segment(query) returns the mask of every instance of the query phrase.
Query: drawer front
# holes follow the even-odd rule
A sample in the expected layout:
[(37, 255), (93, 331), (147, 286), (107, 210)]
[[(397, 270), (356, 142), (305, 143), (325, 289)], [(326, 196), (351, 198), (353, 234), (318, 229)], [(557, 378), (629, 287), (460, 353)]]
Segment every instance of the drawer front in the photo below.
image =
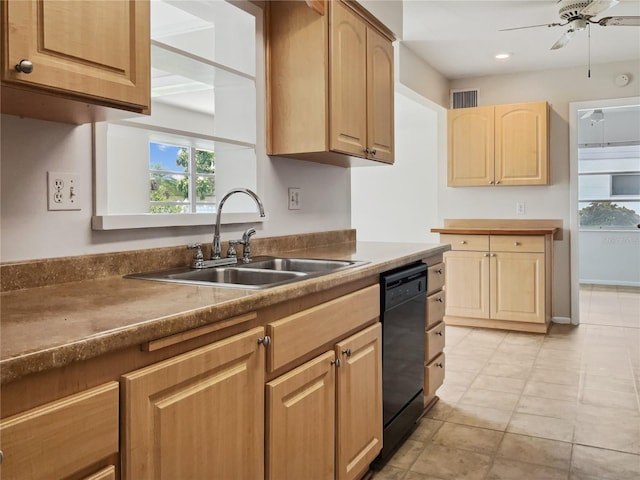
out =
[(444, 285), (445, 281), (445, 266), (442, 262), (429, 267), (427, 271), (427, 294), (430, 294), (439, 290), (441, 290)]
[(435, 325), (443, 319), (445, 312), (445, 291), (440, 291), (436, 293), (427, 297), (427, 302), (425, 326), (428, 329)]
[(425, 366), (425, 397), (434, 394), (437, 389), (443, 384), (445, 376), (445, 354), (442, 353)]
[(426, 352), (425, 357), (429, 362), (443, 351), (445, 344), (445, 326), (444, 322), (440, 322), (430, 329), (426, 331)]
[(366, 288), (313, 307), (268, 324), (267, 333), (271, 338), (271, 346), (267, 349), (269, 356), (268, 369), (272, 372), (314, 350), (337, 339), (348, 332), (353, 331), (379, 317), (380, 311), (380, 292), (379, 285), (374, 285)]
[(450, 243), (452, 250), (475, 251), (489, 251), (489, 235), (472, 235), (450, 234), (441, 234), (440, 237), (441, 243)]
[(545, 236), (514, 236), (492, 235), (490, 239), (490, 247), (492, 252), (544, 252), (545, 242)]
[(67, 478), (118, 452), (119, 446), (118, 426), (119, 422), (119, 386), (117, 382), (111, 382), (2, 420), (0, 427), (1, 448), (4, 456), (0, 470), (3, 479), (13, 479), (28, 478), (32, 480), (50, 480), (54, 471), (57, 478)]

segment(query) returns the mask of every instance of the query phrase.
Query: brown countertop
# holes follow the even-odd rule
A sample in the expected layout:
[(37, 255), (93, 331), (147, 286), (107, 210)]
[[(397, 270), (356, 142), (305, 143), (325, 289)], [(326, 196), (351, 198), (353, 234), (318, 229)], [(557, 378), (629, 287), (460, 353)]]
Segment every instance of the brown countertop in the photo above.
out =
[(384, 271), (449, 250), (449, 245), (369, 242), (355, 242), (286, 252), (285, 256), (296, 257), (342, 259), (368, 261), (365, 265), (294, 283), (262, 290), (185, 285), (124, 278), (121, 275), (4, 292), (0, 294), (0, 383), (7, 383), (28, 374), (62, 366), (215, 322), (237, 315), (376, 275)]
[(446, 227), (442, 228), (432, 228), (431, 232), (446, 234), (464, 234), (468, 235), (472, 234), (495, 235), (556, 235), (559, 229), (554, 227), (548, 228), (490, 228), (452, 227)]

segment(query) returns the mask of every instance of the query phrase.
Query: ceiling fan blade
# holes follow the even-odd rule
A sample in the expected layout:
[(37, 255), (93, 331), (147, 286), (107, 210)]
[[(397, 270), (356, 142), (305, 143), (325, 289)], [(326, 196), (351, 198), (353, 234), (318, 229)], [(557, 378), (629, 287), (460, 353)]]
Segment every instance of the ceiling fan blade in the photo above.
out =
[(534, 25), (517, 27), (502, 29), (498, 31), (509, 31), (523, 29), (532, 28), (543, 27), (547, 27), (562, 26), (567, 24), (554, 23), (550, 23), (552, 24), (546, 24)]
[(556, 42), (551, 48), (551, 50), (554, 50), (559, 49), (567, 45), (572, 38), (574, 36), (575, 32), (574, 30), (570, 29), (561, 37)]
[(599, 20), (597, 23), (602, 26), (640, 26), (640, 16), (616, 16), (614, 17), (605, 17)]
[(595, 16), (614, 6), (619, 3), (619, 0), (594, 0), (590, 3), (579, 12), (581, 15), (590, 16)]

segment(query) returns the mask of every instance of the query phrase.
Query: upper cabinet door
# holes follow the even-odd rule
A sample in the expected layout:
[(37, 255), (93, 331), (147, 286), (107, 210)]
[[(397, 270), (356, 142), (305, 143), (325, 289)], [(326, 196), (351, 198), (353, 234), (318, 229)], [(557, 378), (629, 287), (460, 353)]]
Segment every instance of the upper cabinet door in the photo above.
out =
[[(2, 81), (7, 85), (34, 87), (40, 90), (85, 98), (92, 103), (123, 106), (128, 109), (141, 111), (150, 105), (149, 73), (149, 2), (145, 0), (78, 1), (24, 0), (3, 2), (3, 26), (6, 30), (2, 74)], [(34, 69), (31, 73), (20, 72), (14, 67), (24, 59), (31, 62)]]
[(367, 33), (367, 116), (368, 120), (367, 129), (367, 143), (371, 158), (388, 163), (394, 162), (394, 68), (392, 43), (386, 38), (369, 27)]
[(449, 152), (448, 161), (448, 186), (492, 185), (494, 181), (494, 106), (489, 106), (472, 108), (454, 109), (448, 111), (448, 148)]
[(548, 126), (548, 106), (546, 102), (529, 103), (495, 106), (495, 177), (496, 183), (504, 185), (545, 185), (549, 183)]
[(366, 85), (366, 42), (367, 28), (364, 22), (346, 6), (341, 2), (336, 1), (331, 4), (330, 61), (330, 90), (331, 94), (330, 107), (331, 116), (330, 139), (330, 149), (360, 156), (365, 156), (366, 144), (367, 113), (366, 104), (367, 98)]

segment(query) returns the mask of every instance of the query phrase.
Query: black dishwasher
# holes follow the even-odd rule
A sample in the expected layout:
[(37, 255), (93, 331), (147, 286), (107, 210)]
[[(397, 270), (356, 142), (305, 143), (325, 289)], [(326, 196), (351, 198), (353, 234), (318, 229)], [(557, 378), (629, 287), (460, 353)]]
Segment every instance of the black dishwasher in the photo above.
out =
[(423, 412), (424, 355), (427, 278), (427, 265), (418, 263), (381, 274), (380, 281), (381, 291), (382, 353), (383, 400), (383, 448), (379, 458), (384, 461), (394, 452), (401, 442), (412, 430)]

